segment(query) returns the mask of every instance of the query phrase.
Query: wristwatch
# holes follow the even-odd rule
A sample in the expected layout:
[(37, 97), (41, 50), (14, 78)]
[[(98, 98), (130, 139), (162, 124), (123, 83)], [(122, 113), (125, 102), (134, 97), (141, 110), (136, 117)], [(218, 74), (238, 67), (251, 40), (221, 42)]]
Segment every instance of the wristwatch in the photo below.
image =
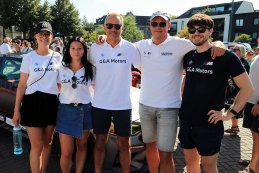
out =
[(231, 112), (234, 116), (232, 117), (236, 117), (235, 118), (240, 116), (241, 113), (240, 112), (236, 112), (233, 108), (231, 108), (227, 111)]

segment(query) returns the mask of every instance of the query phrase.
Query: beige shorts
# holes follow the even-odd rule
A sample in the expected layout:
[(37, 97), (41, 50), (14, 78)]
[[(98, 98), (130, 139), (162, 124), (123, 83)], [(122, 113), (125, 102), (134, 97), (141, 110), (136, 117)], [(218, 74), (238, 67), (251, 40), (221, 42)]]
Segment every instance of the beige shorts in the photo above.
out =
[(142, 132), (143, 138), (144, 143), (148, 143), (157, 142), (157, 146), (160, 151), (169, 152), (173, 152), (174, 146), (176, 139), (178, 122), (179, 110), (178, 108), (157, 108), (144, 105), (140, 103), (139, 106), (139, 112), (141, 123)]

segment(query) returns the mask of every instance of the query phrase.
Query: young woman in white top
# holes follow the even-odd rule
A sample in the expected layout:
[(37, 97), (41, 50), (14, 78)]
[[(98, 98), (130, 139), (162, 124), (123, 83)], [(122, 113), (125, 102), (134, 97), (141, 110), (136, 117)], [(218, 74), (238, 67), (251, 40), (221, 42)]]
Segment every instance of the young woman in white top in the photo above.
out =
[(17, 90), (16, 97), (13, 120), (14, 125), (16, 126), (20, 124), (26, 127), (31, 145), (30, 156), (31, 173), (45, 173), (51, 150), (52, 138), (56, 122), (58, 103), (57, 95), (58, 91), (57, 83), (58, 79), (58, 69), (61, 64), (62, 57), (57, 53), (49, 49), (49, 46), (53, 37), (51, 25), (47, 22), (43, 21), (43, 22), (38, 23), (34, 37), (36, 38), (37, 47), (35, 50), (25, 55), (23, 59), (20, 71), (21, 71), (19, 84)]
[(74, 140), (76, 140), (76, 173), (82, 172), (84, 165), (86, 157), (86, 145), (90, 129), (92, 129), (91, 110), (91, 97), (89, 89), (93, 78), (93, 66), (87, 59), (87, 46), (83, 38), (79, 37), (75, 37), (70, 40), (67, 45), (66, 51), (63, 60), (62, 65), (59, 70), (59, 81), (61, 84), (60, 96), (59, 97), (60, 103), (58, 111), (56, 130), (59, 132), (59, 136), (61, 148), (61, 155), (60, 164), (62, 173), (70, 173), (72, 165), (72, 156), (74, 148)]

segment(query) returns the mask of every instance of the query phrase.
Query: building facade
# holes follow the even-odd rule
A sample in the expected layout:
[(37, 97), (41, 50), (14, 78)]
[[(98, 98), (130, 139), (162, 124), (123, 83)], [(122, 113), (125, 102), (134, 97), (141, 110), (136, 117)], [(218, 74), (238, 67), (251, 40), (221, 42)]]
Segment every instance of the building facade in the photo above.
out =
[[(256, 40), (259, 36), (259, 11), (255, 10), (252, 3), (247, 1), (240, 1), (232, 3), (224, 3), (192, 8), (187, 11), (172, 21), (172, 34), (176, 34), (183, 29), (186, 25), (190, 17), (196, 13), (201, 12), (211, 16), (215, 23), (214, 32), (212, 36), (214, 40), (220, 40), (224, 42), (232, 42), (236, 36), (243, 34), (247, 34), (251, 36), (252, 40), (250, 44), (253, 46), (257, 44)], [(232, 21), (231, 19), (232, 16)]]

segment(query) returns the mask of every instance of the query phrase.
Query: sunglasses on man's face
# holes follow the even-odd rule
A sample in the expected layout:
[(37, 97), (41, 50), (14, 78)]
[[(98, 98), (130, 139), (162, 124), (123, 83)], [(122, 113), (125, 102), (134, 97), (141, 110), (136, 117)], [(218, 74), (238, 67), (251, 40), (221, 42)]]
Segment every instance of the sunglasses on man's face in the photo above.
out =
[(233, 50), (234, 52), (239, 51), (241, 51), (237, 48), (234, 48)]
[(70, 79), (72, 79), (72, 88), (75, 89), (77, 88), (77, 82), (76, 84), (77, 78), (78, 77), (74, 76)]
[(197, 28), (192, 27), (194, 28), (188, 28), (188, 32), (191, 34), (194, 34), (197, 30), (199, 33), (203, 33), (207, 30), (205, 29), (210, 29), (210, 28), (202, 26)]
[(49, 37), (51, 33), (49, 32), (45, 32), (43, 31), (38, 33), (39, 35), (40, 36)]
[(117, 30), (119, 30), (120, 29), (122, 25), (120, 24), (115, 24), (107, 23), (106, 26), (107, 29), (112, 29), (113, 27)]
[(158, 27), (163, 28), (166, 26), (166, 22), (151, 22), (151, 26), (154, 27), (160, 26)]

